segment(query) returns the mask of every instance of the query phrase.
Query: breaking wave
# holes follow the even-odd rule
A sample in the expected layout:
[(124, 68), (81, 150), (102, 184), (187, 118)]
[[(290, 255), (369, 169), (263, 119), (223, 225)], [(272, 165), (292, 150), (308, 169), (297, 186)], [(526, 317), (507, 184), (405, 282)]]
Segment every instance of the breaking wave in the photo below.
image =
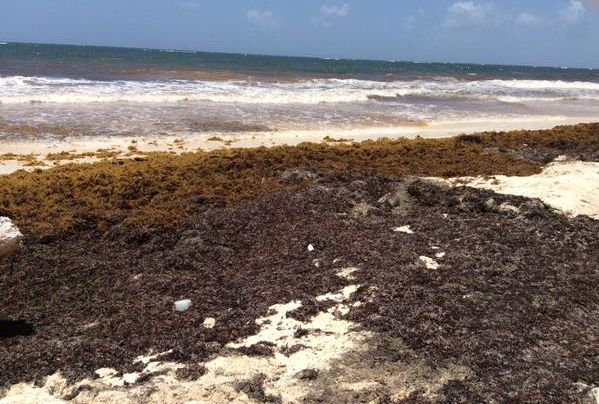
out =
[(454, 99), (498, 101), (508, 103), (554, 102), (569, 100), (599, 100), (599, 83), (537, 80), (494, 80), (462, 81), (451, 78), (431, 80), (396, 81), (390, 82), (350, 79), (315, 79), (281, 83), (250, 81), (210, 81), (188, 80), (153, 81), (102, 81), (40, 77), (9, 76), (0, 78), (0, 103), (6, 104), (29, 103), (112, 103), (116, 102), (139, 103), (168, 103), (205, 101), (219, 103), (270, 104), (309, 104), (365, 102), (404, 102), (412, 100), (445, 101)]

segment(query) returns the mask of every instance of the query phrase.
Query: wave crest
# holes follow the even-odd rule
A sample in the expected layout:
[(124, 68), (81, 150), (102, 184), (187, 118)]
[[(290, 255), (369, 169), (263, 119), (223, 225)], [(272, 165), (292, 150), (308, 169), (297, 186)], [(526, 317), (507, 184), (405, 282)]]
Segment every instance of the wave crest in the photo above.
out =
[(222, 81), (188, 80), (153, 81), (101, 81), (60, 78), (11, 76), (0, 78), (0, 103), (10, 104), (39, 102), (46, 103), (109, 103), (114, 102), (155, 103), (200, 102), (263, 104), (307, 104), (381, 101), (388, 102), (429, 102), (461, 99), (484, 100), (517, 103), (523, 103), (540, 101), (551, 102), (580, 99), (587, 100), (599, 100), (599, 83), (537, 80), (495, 80), (461, 81), (450, 78), (445, 79), (384, 82), (352, 79), (313, 79), (290, 83), (256, 82), (237, 80)]

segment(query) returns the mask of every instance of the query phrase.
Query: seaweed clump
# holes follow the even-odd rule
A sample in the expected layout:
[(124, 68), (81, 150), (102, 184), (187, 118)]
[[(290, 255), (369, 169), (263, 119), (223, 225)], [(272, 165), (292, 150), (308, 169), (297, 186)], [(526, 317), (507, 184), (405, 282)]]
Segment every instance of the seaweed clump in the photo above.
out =
[[(18, 172), (0, 178), (0, 215), (11, 217), (31, 238), (47, 240), (90, 229), (105, 232), (117, 226), (137, 229), (140, 235), (174, 225), (210, 207), (226, 206), (306, 184), (314, 180), (306, 180), (299, 184), (291, 184), (281, 181), (280, 174), (286, 170), (299, 168), (319, 173), (341, 175), (352, 172), (391, 178), (407, 175), (447, 177), (489, 175), (528, 175), (540, 172), (544, 162), (537, 155), (574, 154), (583, 151), (588, 155), (599, 153), (599, 124), (588, 124), (543, 131), (480, 134), (470, 138), (378, 140), (347, 144), (343, 143), (323, 144), (304, 143), (297, 146), (282, 146), (267, 148), (221, 150), (174, 155), (167, 153), (149, 153), (144, 158), (103, 161), (91, 164), (72, 164), (41, 172)], [(196, 204), (198, 198), (207, 203)]]
[(548, 162), (560, 155), (564, 155), (583, 160), (599, 160), (599, 133), (598, 124), (578, 124), (580, 125), (559, 126), (549, 130), (524, 130), (504, 132), (486, 132), (479, 134), (458, 136), (458, 141), (476, 144), (487, 149), (497, 148), (501, 152), (512, 152), (520, 157), (533, 161)]

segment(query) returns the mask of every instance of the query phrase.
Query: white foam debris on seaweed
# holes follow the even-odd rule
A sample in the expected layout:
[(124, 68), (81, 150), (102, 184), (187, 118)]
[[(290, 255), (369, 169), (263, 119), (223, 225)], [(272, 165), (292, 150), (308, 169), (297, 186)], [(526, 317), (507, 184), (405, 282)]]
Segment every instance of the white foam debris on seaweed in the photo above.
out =
[(410, 227), (409, 225), (404, 225), (406, 226), (396, 227), (392, 230), (395, 232), (396, 232), (408, 234), (413, 234), (414, 232)]
[(15, 252), (22, 240), (23, 239), (23, 235), (17, 227), (9, 218), (5, 217), (0, 217), (0, 259), (11, 255)]
[(424, 256), (420, 256), (419, 258), (421, 262), (423, 262), (428, 269), (430, 269), (434, 270), (439, 268), (440, 266), (440, 264), (432, 258)]
[[(540, 199), (545, 203), (562, 211), (569, 216), (586, 215), (599, 220), (599, 162), (568, 161), (562, 156), (545, 167), (540, 174), (524, 177), (497, 175), (490, 179), (477, 177), (457, 178), (449, 180), (454, 185), (467, 181), (467, 185), (476, 188), (489, 189), (502, 194), (508, 194)], [(518, 208), (503, 204), (499, 209), (516, 213)]]

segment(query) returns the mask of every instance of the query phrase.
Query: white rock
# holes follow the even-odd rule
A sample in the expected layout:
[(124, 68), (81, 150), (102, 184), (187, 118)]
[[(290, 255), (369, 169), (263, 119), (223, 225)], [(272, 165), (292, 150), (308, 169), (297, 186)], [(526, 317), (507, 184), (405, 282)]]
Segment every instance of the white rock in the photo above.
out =
[(313, 252), (315, 249), (315, 247), (311, 244), (309, 244), (307, 248), (309, 252)]
[(440, 259), (441, 258), (445, 257), (446, 253), (444, 252), (438, 252), (440, 253), (436, 253), (435, 256), (435, 257)]
[(23, 236), (19, 230), (12, 222), (9, 218), (5, 217), (0, 217), (0, 259), (11, 255), (15, 252), (19, 245), (22, 240)]
[(186, 300), (180, 300), (175, 302), (174, 305), (174, 309), (179, 312), (183, 312), (189, 309), (192, 305), (192, 301), (188, 299), (184, 299)]
[(211, 329), (215, 327), (216, 322), (215, 318), (214, 318), (209, 317), (205, 319), (203, 323), (203, 326), (208, 329)]

